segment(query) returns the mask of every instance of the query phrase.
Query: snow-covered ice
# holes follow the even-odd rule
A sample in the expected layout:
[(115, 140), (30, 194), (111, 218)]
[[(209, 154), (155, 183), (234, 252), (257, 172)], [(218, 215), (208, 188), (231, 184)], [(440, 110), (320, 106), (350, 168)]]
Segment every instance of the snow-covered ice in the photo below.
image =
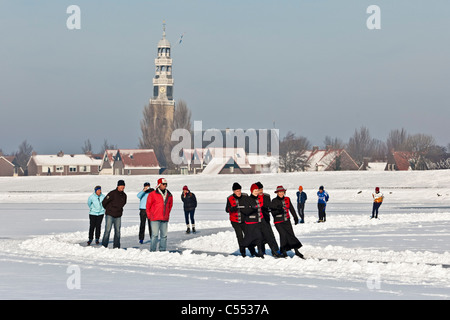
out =
[[(6, 299), (237, 299), (335, 299), (450, 299), (450, 171), (442, 171), (404, 172), (317, 172), (278, 174), (207, 176), (166, 176), (175, 202), (169, 226), (168, 252), (149, 252), (148, 236), (144, 245), (138, 244), (138, 200), (136, 195), (147, 180), (154, 186), (158, 176), (105, 176), (0, 178), (0, 298)], [(252, 182), (262, 181), (266, 192), (272, 194), (277, 185), (282, 185), (288, 189), (287, 194), (293, 201), (299, 184), (308, 195), (305, 224), (294, 225), (294, 231), (304, 246), (300, 250), (308, 259), (302, 260), (291, 254), (287, 259), (274, 259), (268, 250), (265, 259), (237, 256), (237, 242), (224, 209), (226, 196), (231, 195), (231, 184), (237, 180), (247, 193)], [(100, 184), (105, 192), (112, 190), (119, 179), (125, 179), (128, 200), (122, 221), (122, 250), (96, 246), (87, 247), (88, 212), (86, 202), (94, 186)], [(183, 185), (188, 185), (197, 196), (199, 204), (195, 217), (198, 234), (186, 235), (180, 195)], [(330, 195), (326, 223), (317, 223), (316, 190), (323, 184)], [(385, 201), (380, 209), (379, 220), (371, 220), (371, 193), (377, 185), (385, 195)], [(70, 285), (76, 274), (78, 287)]]

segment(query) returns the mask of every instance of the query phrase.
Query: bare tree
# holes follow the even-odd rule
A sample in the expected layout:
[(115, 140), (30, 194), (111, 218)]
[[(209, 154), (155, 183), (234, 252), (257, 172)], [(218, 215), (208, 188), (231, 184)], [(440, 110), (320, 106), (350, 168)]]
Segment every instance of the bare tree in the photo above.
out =
[(448, 155), (445, 147), (439, 146), (436, 144), (435, 140), (431, 135), (421, 134), (407, 134), (405, 129), (397, 130), (399, 129), (391, 131), (388, 137), (387, 142), (390, 151), (394, 150), (397, 151), (404, 151), (410, 153), (410, 160), (409, 158), (410, 165), (413, 170), (425, 170), (432, 169), (447, 168), (448, 164)]
[(27, 172), (27, 164), (31, 156), (33, 151), (33, 147), (29, 144), (28, 145), (27, 140), (25, 140), (19, 145), (19, 149), (15, 154), (15, 161), (19, 167), (23, 169), (24, 172)]
[(185, 129), (189, 131), (190, 132), (192, 131), (191, 116), (191, 112), (187, 106), (186, 102), (183, 100), (179, 100), (176, 105), (176, 108), (174, 113), (173, 124), (173, 130), (178, 129)]
[(370, 135), (368, 128), (362, 126), (359, 130), (355, 129), (354, 135), (349, 139), (348, 146), (348, 152), (360, 166), (363, 162), (364, 157), (371, 157), (373, 150), (373, 141)]
[(84, 142), (84, 146), (82, 148), (82, 152), (85, 154), (91, 153), (93, 152), (92, 145), (89, 139)]
[(410, 160), (411, 169), (416, 170), (427, 170), (433, 168), (433, 163), (432, 158), (436, 159), (436, 154), (441, 152), (436, 145), (433, 137), (429, 135), (421, 134), (416, 134), (412, 135), (409, 135), (406, 142), (406, 150), (412, 153), (412, 157)]
[(408, 135), (405, 129), (403, 127), (401, 130), (395, 129), (397, 130), (391, 130), (388, 136), (386, 143), (388, 151), (391, 152), (392, 150), (401, 151), (405, 151), (407, 139), (408, 139)]
[(423, 134), (416, 134), (412, 135), (409, 135), (406, 141), (405, 148), (408, 151), (416, 153), (420, 153), (425, 154), (429, 152), (430, 148), (436, 145), (435, 140), (432, 136)]
[(377, 139), (373, 139), (372, 142), (372, 149), (371, 154), (370, 156), (372, 160), (382, 160), (382, 161), (386, 160), (388, 152), (388, 149), (386, 143), (382, 141)]
[(280, 144), (279, 149), (279, 155), (280, 163), (279, 165), (283, 172), (304, 171), (307, 166), (307, 159), (305, 154), (304, 156), (304, 151), (310, 148), (311, 144), (307, 138), (303, 137), (298, 137), (293, 133), (289, 131), (283, 139)]
[(141, 128), (142, 136), (139, 140), (139, 148), (144, 149), (153, 149), (160, 165), (162, 167), (168, 168), (171, 164), (170, 159), (171, 144), (170, 137), (172, 130), (172, 125), (166, 117), (165, 109), (150, 103), (144, 109), (143, 114), (143, 118), (141, 121)]
[(326, 136), (323, 143), (325, 148), (329, 146), (333, 149), (341, 149), (346, 147), (345, 143), (339, 138), (338, 137), (332, 138), (330, 136)]
[(153, 149), (161, 166), (166, 168), (173, 169), (174, 166), (171, 160), (171, 152), (174, 144), (171, 140), (171, 135), (174, 129), (187, 129), (190, 133), (192, 129), (191, 120), (191, 112), (184, 101), (180, 100), (176, 105), (176, 107), (173, 113), (173, 119), (169, 119), (166, 108), (149, 103), (143, 110), (143, 118), (140, 123), (142, 136), (139, 140), (139, 148), (146, 149)]
[(99, 153), (102, 154), (107, 150), (114, 150), (118, 148), (117, 145), (111, 144), (109, 144), (106, 138), (105, 138), (102, 146)]

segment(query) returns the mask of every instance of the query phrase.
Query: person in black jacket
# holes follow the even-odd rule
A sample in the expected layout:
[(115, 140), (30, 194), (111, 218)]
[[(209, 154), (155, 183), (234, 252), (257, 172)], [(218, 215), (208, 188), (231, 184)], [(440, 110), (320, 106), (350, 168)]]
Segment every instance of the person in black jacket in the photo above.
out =
[(298, 218), (296, 214), (295, 210), (289, 198), (290, 197), (285, 197), (286, 188), (285, 190), (282, 186), (278, 186), (275, 192), (278, 195), (272, 201), (270, 206), (271, 212), (273, 216), (275, 226), (280, 236), (280, 248), (282, 256), (287, 257), (286, 251), (294, 249), (296, 255), (301, 258), (305, 258), (298, 250), (302, 245), (295, 235), (292, 226), (290, 219), (290, 213), (294, 219), (296, 225), (298, 222)]
[(181, 199), (183, 203), (184, 210), (185, 216), (185, 220), (187, 228), (186, 232), (188, 235), (191, 231), (189, 223), (189, 217), (192, 227), (192, 233), (196, 233), (194, 216), (196, 207), (197, 207), (197, 201), (194, 193), (191, 192), (187, 186), (183, 186), (183, 191), (181, 195)]
[(252, 253), (252, 248), (257, 247), (258, 252), (254, 254), (258, 257), (264, 258), (264, 253), (263, 244), (264, 238), (262, 230), (262, 225), (261, 221), (264, 220), (262, 209), (263, 204), (262, 201), (262, 197), (259, 197), (259, 189), (256, 184), (252, 184), (250, 191), (251, 191), (251, 195), (242, 199), (241, 204), (244, 207), (240, 210), (244, 216), (245, 225), (245, 229), (243, 242), (243, 246), (248, 248)]
[(150, 187), (150, 183), (145, 181), (144, 186), (142, 191), (140, 191), (137, 195), (137, 199), (138, 197), (140, 201), (139, 210), (140, 221), (138, 238), (140, 244), (143, 244), (145, 233), (145, 226), (147, 223), (148, 227), (150, 240), (151, 238), (151, 232), (150, 221), (147, 216), (146, 209), (146, 205), (148, 196), (154, 189)]
[(120, 237), (121, 219), (123, 212), (123, 208), (127, 201), (127, 196), (124, 191), (125, 187), (125, 182), (122, 180), (118, 180), (117, 188), (109, 192), (102, 202), (103, 207), (106, 209), (105, 216), (106, 219), (105, 224), (105, 229), (102, 244), (104, 247), (108, 247), (109, 240), (111, 229), (114, 224), (114, 237), (113, 248), (120, 248)]
[(265, 253), (265, 244), (267, 243), (271, 250), (273, 256), (277, 258), (280, 257), (279, 252), (279, 248), (277, 243), (271, 226), (270, 225), (270, 207), (271, 199), (269, 194), (264, 193), (263, 186), (261, 182), (255, 182), (259, 189), (259, 197), (262, 197), (263, 200), (262, 211), (264, 219), (262, 221), (262, 230), (264, 238), (263, 245), (263, 249)]

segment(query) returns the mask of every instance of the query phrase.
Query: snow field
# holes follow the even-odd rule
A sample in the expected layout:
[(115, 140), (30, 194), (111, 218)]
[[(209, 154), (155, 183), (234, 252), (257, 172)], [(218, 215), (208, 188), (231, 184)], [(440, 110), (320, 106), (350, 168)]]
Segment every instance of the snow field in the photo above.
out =
[[(180, 252), (151, 252), (146, 248), (111, 249), (100, 247), (83, 247), (78, 244), (86, 240), (86, 232), (79, 232), (41, 236), (26, 240), (19, 244), (20, 251), (41, 257), (54, 258), (69, 258), (83, 263), (87, 261), (127, 266), (143, 266), (151, 268), (184, 268), (237, 273), (245, 273), (249, 271), (270, 275), (275, 270), (288, 277), (298, 275), (314, 277), (329, 277), (345, 279), (363, 280), (375, 275), (386, 281), (392, 281), (396, 283), (419, 284), (428, 283), (446, 285), (450, 284), (450, 263), (450, 253), (399, 251), (390, 250), (386, 251), (360, 248), (355, 249), (329, 245), (325, 247), (316, 246), (306, 243), (301, 251), (309, 259), (301, 260), (291, 254), (288, 259), (276, 259), (271, 256), (268, 249), (265, 260), (229, 254), (237, 254), (236, 238), (233, 231), (224, 231), (206, 236), (200, 236), (180, 243)], [(450, 221), (450, 213), (430, 214), (393, 214), (386, 216), (381, 220), (370, 220), (366, 217), (340, 215), (331, 217), (328, 222), (320, 224), (312, 222), (293, 227), (300, 240), (308, 234), (325, 232), (329, 228), (336, 228), (369, 226), (383, 228), (399, 221), (406, 223)], [(198, 223), (198, 228), (220, 228), (229, 227), (229, 221), (203, 221)], [(137, 226), (122, 228), (121, 237), (137, 237)], [(170, 232), (184, 232), (185, 224), (170, 224)], [(274, 227), (274, 232), (277, 238), (277, 232)]]
[[(164, 299), (185, 299), (185, 286), (191, 286), (189, 293), (198, 299), (233, 298), (237, 291), (251, 298), (265, 297), (271, 299), (273, 290), (292, 299), (317, 297), (362, 299), (383, 298), (450, 298), (450, 256), (448, 243), (450, 238), (450, 170), (419, 172), (324, 172), (230, 176), (168, 176), (169, 190), (174, 194), (175, 210), (169, 224), (168, 246), (176, 252), (150, 252), (148, 243), (141, 246), (137, 245), (138, 224), (136, 193), (140, 191), (144, 182), (149, 181), (154, 186), (158, 176), (101, 176), (0, 178), (0, 211), (4, 233), (0, 238), (0, 263), (3, 269), (0, 273), (5, 290), (2, 297), (18, 296), (24, 298), (41, 296), (71, 298), (74, 292), (64, 288), (67, 264), (83, 267), (83, 288), (76, 297), (104, 297), (102, 291), (103, 285), (118, 292), (117, 299), (137, 298), (129, 292), (148, 292), (145, 281), (158, 284), (162, 291), (151, 292), (145, 298)], [(291, 253), (287, 259), (274, 259), (267, 249), (265, 259), (238, 256), (235, 234), (224, 211), (226, 197), (231, 194), (231, 184), (236, 181), (242, 184), (244, 193), (255, 181), (261, 181), (270, 196), (278, 184), (288, 189), (287, 195), (295, 202), (295, 193), (301, 184), (308, 195), (306, 223), (294, 226), (294, 231), (303, 245), (300, 251), (308, 258), (303, 261)], [(95, 185), (102, 185), (104, 193), (114, 189), (118, 179), (125, 179), (128, 203), (125, 209), (121, 232), (122, 243), (125, 250), (82, 245), (87, 241), (87, 210), (84, 206)], [(185, 227), (179, 196), (183, 185), (188, 185), (197, 196), (200, 206), (196, 214), (197, 235), (183, 238)], [(321, 184), (330, 194), (326, 223), (317, 223), (316, 192)], [(385, 195), (385, 201), (380, 210), (380, 220), (370, 220), (371, 194), (375, 186), (379, 186)], [(28, 271), (30, 283), (17, 283), (16, 269), (22, 275)], [(34, 287), (40, 280), (45, 284), (46, 288)], [(273, 226), (274, 235), (278, 241), (278, 233)], [(40, 278), (33, 278), (33, 274), (38, 271)], [(54, 272), (58, 272), (58, 281), (54, 280)]]

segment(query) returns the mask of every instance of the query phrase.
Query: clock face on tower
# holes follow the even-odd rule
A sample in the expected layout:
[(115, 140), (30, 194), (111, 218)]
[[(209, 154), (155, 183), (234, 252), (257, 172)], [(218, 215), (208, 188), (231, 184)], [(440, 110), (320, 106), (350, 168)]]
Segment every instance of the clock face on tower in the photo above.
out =
[(159, 89), (160, 93), (165, 93), (165, 89), (166, 91), (165, 87), (160, 87), (160, 91)]

